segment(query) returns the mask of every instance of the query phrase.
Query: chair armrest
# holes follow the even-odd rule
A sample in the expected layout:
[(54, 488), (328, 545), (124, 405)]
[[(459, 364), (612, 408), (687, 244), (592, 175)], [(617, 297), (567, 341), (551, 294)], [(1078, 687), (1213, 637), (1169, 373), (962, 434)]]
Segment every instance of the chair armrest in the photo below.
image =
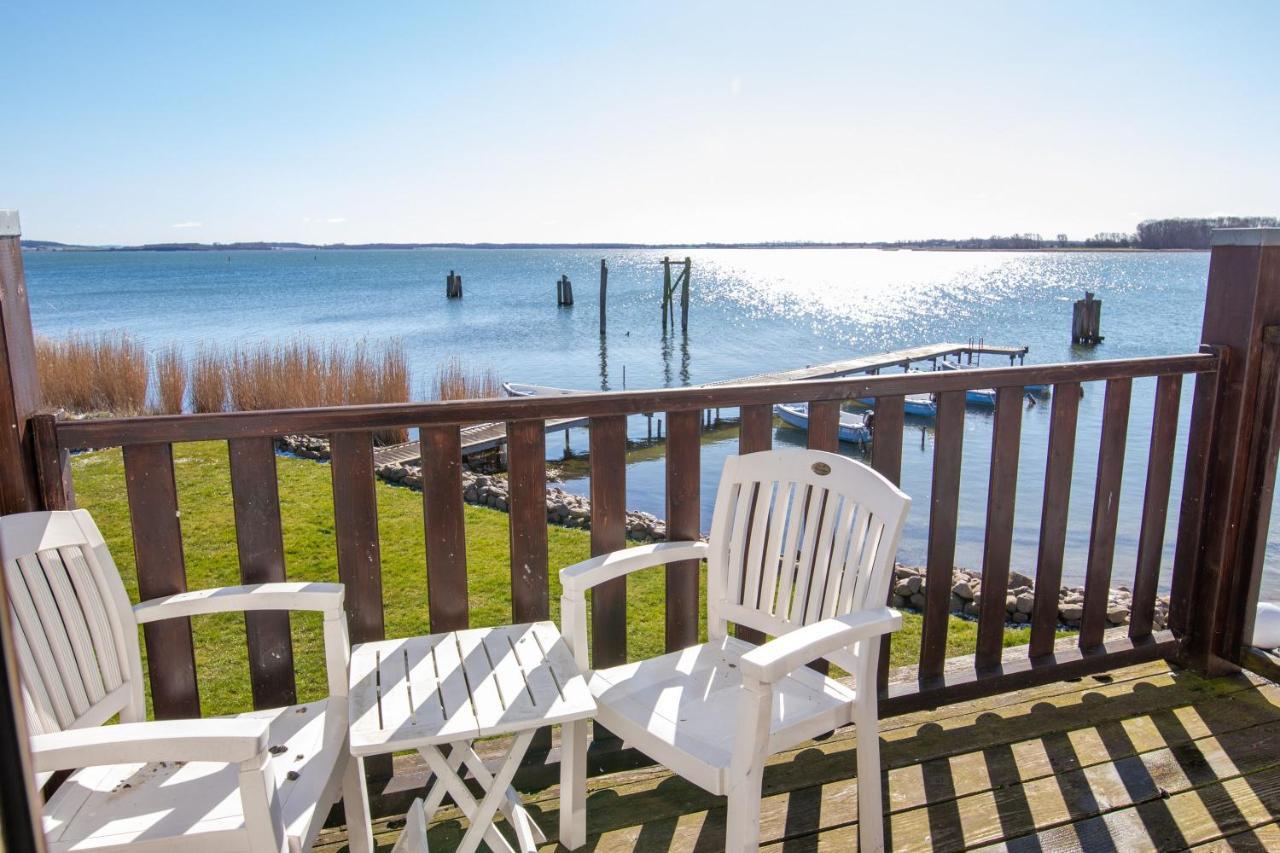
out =
[(898, 630), (901, 626), (902, 618), (900, 612), (884, 607), (821, 620), (776, 638), (744, 654), (740, 660), (743, 675), (762, 683), (773, 683), (794, 670), (816, 659), (858, 642)]
[(144, 623), (167, 619), (214, 613), (265, 610), (295, 610), (320, 611), (329, 614), (341, 613), (345, 591), (342, 584), (326, 583), (263, 583), (258, 584), (195, 590), (142, 602), (133, 608), (137, 622)]
[(566, 597), (580, 597), (587, 589), (638, 570), (687, 559), (705, 559), (709, 553), (709, 546), (705, 542), (687, 541), (658, 543), (621, 550), (598, 556), (567, 567), (560, 571), (561, 584)]
[(46, 772), (110, 764), (167, 761), (204, 761), (241, 763), (263, 755), (268, 749), (268, 720), (254, 718), (151, 721), (84, 728), (31, 736), (30, 745), (34, 772)]

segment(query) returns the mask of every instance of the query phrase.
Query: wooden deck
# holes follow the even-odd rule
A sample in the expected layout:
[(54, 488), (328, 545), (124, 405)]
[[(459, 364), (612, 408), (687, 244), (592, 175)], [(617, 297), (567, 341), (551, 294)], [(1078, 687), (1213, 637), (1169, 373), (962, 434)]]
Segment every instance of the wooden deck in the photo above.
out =
[[(1280, 833), (1280, 688), (1251, 673), (1209, 680), (1159, 662), (884, 720), (880, 733), (887, 778), (888, 841), (894, 850), (960, 850), (992, 847), (1011, 850), (1279, 849)], [(589, 851), (715, 851), (722, 848), (725, 802), (655, 767), (591, 779), (588, 793)], [(854, 734), (843, 730), (772, 759), (766, 774), (762, 821), (764, 851), (854, 850), (856, 845)], [(452, 850), (465, 826), (448, 806), (437, 815), (429, 834), (433, 852)], [(552, 838), (557, 827), (557, 791), (554, 787), (525, 793), (532, 814)], [(374, 827), (380, 845), (393, 844), (400, 821), (382, 820)], [(342, 831), (329, 831), (316, 847), (324, 852), (343, 849)]]

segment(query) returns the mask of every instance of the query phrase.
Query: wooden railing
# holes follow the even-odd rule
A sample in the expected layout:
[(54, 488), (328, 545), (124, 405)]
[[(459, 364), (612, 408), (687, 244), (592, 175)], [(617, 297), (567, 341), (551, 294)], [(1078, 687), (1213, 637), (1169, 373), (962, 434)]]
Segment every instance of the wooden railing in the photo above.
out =
[[(741, 409), (740, 453), (770, 447), (773, 403), (809, 403), (809, 447), (836, 451), (840, 402), (873, 397), (877, 423), (870, 464), (896, 482), (901, 474), (904, 395), (931, 392), (938, 398), (929, 525), (923, 634), (917, 680), (887, 685), (883, 711), (890, 714), (1173, 654), (1176, 632), (1152, 630), (1183, 376), (1199, 376), (1193, 423), (1211, 416), (1221, 356), (1210, 351), (1187, 355), (1067, 364), (552, 397), (55, 422), (48, 414), (34, 419), (41, 485), (50, 506), (71, 503), (67, 450), (122, 446), (141, 597), (149, 598), (181, 591), (185, 584), (172, 444), (219, 439), (228, 443), (241, 574), (246, 583), (285, 579), (273, 436), (302, 433), (328, 436), (331, 443), (336, 549), (354, 643), (383, 638), (383, 606), (373, 462), (373, 432), (390, 428), (419, 427), (424, 457), (423, 502), (431, 630), (439, 631), (469, 624), (459, 428), (477, 422), (506, 421), (508, 438), (512, 620), (547, 619), (550, 608), (548, 566), (544, 420), (569, 417), (590, 417), (591, 547), (598, 554), (624, 545), (626, 416), (655, 411), (666, 412), (666, 518), (669, 538), (696, 538), (700, 532), (700, 427), (704, 408)], [(997, 388), (976, 655), (972, 666), (948, 669), (946, 647), (960, 492), (959, 477), (966, 389)], [(1050, 384), (1054, 391), (1029, 648), (1003, 647), (1024, 391), (1028, 384)], [(1069, 654), (1053, 648), (1061, 577), (1080, 388), (1083, 382), (1105, 382), (1106, 389), (1079, 644)], [(1133, 380), (1157, 378), (1132, 619), (1127, 638), (1103, 642), (1119, 507), (1118, 494)], [(158, 717), (191, 717), (200, 713), (190, 625), (175, 619), (145, 628), (153, 702)], [(247, 623), (254, 704), (270, 707), (294, 699), (293, 670), (287, 618), (264, 612)], [(697, 641), (699, 602), (698, 564), (671, 564), (666, 571), (666, 647), (673, 650)], [(593, 605), (593, 655), (599, 665), (625, 660), (625, 579), (598, 588)], [(1199, 500), (1209, 453), (1191, 448), (1173, 586), (1184, 591), (1193, 562), (1184, 551), (1198, 547)], [(1173, 601), (1172, 625), (1187, 625), (1191, 600), (1184, 594)], [(1192, 428), (1192, 440), (1205, 442), (1209, 432)]]

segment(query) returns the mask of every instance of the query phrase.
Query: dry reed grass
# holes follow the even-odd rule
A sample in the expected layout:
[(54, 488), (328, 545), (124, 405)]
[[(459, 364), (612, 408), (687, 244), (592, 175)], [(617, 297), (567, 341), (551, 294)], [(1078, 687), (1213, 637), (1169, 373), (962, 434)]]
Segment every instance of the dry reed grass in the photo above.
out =
[(77, 412), (107, 411), (121, 415), (132, 415), (143, 411), (146, 402), (149, 379), (146, 351), (141, 342), (127, 332), (111, 331), (95, 334), (73, 333), (59, 340), (37, 339), (37, 369), (41, 385), (44, 404)]
[(187, 369), (181, 348), (174, 344), (163, 348), (155, 354), (155, 369), (157, 398), (156, 409), (160, 414), (179, 414), (183, 411), (188, 379)]
[[(262, 343), (234, 353), (226, 361), (231, 407), (237, 410), (297, 408), (407, 402), (411, 393), (406, 353), (402, 341), (394, 340), (375, 351), (365, 339), (350, 346), (338, 343), (323, 345), (305, 338), (299, 338), (285, 343)], [(375, 432), (375, 441), (383, 444), (407, 441), (407, 430), (397, 429)]]
[(487, 368), (483, 370), (464, 367), (460, 358), (455, 356), (439, 365), (436, 374), (434, 389), (435, 398), (442, 401), (453, 400), (488, 398), (502, 396), (501, 380), (494, 368)]
[[(341, 343), (322, 344), (303, 337), (284, 342), (262, 342), (230, 351), (201, 343), (187, 370), (181, 349), (175, 345), (160, 349), (155, 356), (157, 412), (181, 413), (189, 382), (192, 410), (199, 413), (238, 410), (282, 409), (407, 402), (410, 398), (410, 375), (403, 341), (396, 338), (377, 348), (364, 339), (352, 345)], [(112, 332), (95, 335), (72, 334), (60, 340), (37, 339), (37, 363), (46, 404), (78, 412), (109, 411), (118, 414), (136, 414), (144, 409), (149, 379), (146, 354), (140, 342), (125, 332)], [(381, 444), (407, 441), (406, 430), (387, 430), (374, 435)], [(496, 389), (496, 375), (488, 380)]]
[(220, 412), (226, 409), (228, 394), (228, 381), (226, 361), (223, 354), (216, 348), (201, 344), (191, 364), (192, 409), (197, 413)]

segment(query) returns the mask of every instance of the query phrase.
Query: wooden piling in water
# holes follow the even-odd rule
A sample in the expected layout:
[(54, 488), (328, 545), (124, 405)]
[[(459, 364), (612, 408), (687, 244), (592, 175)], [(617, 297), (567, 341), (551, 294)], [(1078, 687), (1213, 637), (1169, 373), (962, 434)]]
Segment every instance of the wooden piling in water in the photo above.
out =
[(599, 332), (602, 337), (606, 334), (606, 313), (607, 291), (608, 271), (607, 264), (605, 259), (601, 259), (600, 264), (600, 283), (599, 306)]
[(687, 332), (689, 307), (690, 287), (691, 259), (687, 256), (684, 261), (684, 267), (682, 275), (681, 294), (681, 302), (682, 332)]
[(1095, 300), (1092, 292), (1086, 291), (1084, 299), (1076, 301), (1073, 306), (1072, 327), (1072, 344), (1079, 344), (1094, 345), (1103, 341), (1103, 337), (1100, 333), (1101, 300)]
[(566, 275), (562, 275), (557, 282), (557, 305), (563, 307), (572, 307), (573, 301), (572, 285)]
[(662, 326), (664, 333), (667, 328), (671, 293), (671, 278), (670, 257), (664, 257), (663, 262), (663, 268), (664, 272), (662, 290)]
[(460, 298), (463, 296), (462, 285), (462, 277), (451, 270), (448, 275), (446, 281), (446, 297), (451, 299), (454, 298)]

